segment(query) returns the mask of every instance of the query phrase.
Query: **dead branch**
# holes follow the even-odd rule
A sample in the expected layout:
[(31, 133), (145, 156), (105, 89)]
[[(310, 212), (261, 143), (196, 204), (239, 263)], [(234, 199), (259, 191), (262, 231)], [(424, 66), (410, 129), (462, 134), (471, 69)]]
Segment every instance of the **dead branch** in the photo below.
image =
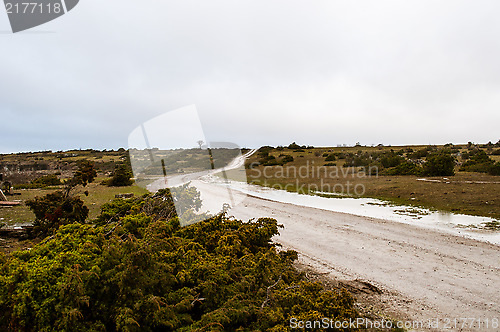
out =
[(277, 281), (272, 285), (268, 287), (267, 288), (267, 292), (265, 301), (262, 303), (261, 308), (262, 309), (264, 308), (266, 304), (270, 301), (271, 293), (271, 289), (275, 287), (281, 280), (282, 279), (282, 275), (280, 275)]

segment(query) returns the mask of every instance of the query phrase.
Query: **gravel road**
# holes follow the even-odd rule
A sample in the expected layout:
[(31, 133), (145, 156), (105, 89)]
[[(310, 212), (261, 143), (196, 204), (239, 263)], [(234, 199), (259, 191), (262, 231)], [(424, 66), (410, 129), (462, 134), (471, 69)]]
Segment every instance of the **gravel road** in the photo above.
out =
[[(385, 309), (394, 312), (405, 319), (426, 322), (430, 319), (440, 319), (440, 330), (499, 330), (490, 322), (500, 318), (500, 255), (499, 246), (408, 224), (335, 212), (272, 201), (249, 195), (239, 193), (241, 203), (230, 210), (230, 215), (243, 220), (261, 217), (272, 217), (285, 227), (274, 240), (286, 247), (298, 251), (301, 263), (333, 279), (342, 280), (361, 280), (375, 286), (384, 293)], [(193, 181), (194, 185), (202, 190), (204, 205), (216, 204), (218, 196), (227, 195), (224, 188), (201, 181)], [(471, 328), (472, 319), (480, 320), (481, 325), (476, 321)], [(464, 318), (468, 319), (463, 327)]]
[[(330, 280), (345, 281), (359, 281), (373, 286), (381, 294), (371, 300), (373, 305), (401, 319), (415, 321), (418, 327), (413, 330), (430, 330), (426, 324), (431, 320), (439, 319), (438, 331), (480, 331), (497, 330), (500, 317), (500, 248), (496, 245), (408, 224), (329, 211), (268, 200), (237, 192), (235, 199), (241, 203), (231, 209), (229, 214), (241, 220), (263, 217), (273, 217), (284, 227), (274, 239), (285, 247), (299, 252), (299, 262)], [(204, 207), (214, 211), (220, 210), (220, 198), (227, 196), (227, 188), (190, 177), (191, 184), (201, 190)]]

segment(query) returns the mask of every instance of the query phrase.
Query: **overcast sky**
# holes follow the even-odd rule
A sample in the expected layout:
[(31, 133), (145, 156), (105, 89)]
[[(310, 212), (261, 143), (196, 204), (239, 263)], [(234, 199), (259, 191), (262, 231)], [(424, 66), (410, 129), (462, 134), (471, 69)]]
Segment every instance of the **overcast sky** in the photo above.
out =
[(300, 144), (327, 146), (342, 144), (431, 144), (499, 141), (500, 137), (500, 1), (485, 1), (395, 1), (318, 1), (229, 0), (225, 1), (82, 0), (73, 10), (58, 19), (25, 32), (11, 34), (6, 11), (0, 11), (0, 152), (80, 148), (110, 148), (127, 147), (129, 134), (142, 123), (162, 114), (189, 105), (196, 105), (207, 141), (231, 141), (241, 146), (282, 145), (295, 141)]

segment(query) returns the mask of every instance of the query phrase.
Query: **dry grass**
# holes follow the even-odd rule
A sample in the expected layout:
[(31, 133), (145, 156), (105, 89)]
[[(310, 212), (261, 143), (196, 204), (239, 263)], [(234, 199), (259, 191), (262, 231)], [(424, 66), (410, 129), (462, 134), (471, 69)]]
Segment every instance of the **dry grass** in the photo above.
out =
[[(344, 160), (336, 160), (337, 167), (321, 167), (318, 173), (318, 167), (325, 164), (324, 152), (355, 152), (359, 150), (370, 151), (379, 150), (379, 148), (323, 148), (307, 149), (302, 152), (295, 152), (286, 149), (282, 151), (273, 150), (269, 153), (277, 158), (281, 154), (294, 156), (294, 161), (283, 166), (260, 166), (246, 171), (249, 182), (260, 185), (273, 186), (291, 191), (296, 191), (308, 194), (308, 189), (346, 194), (356, 197), (355, 185), (358, 189), (357, 193), (361, 193), (361, 188), (365, 188), (361, 196), (392, 201), (396, 203), (412, 205), (464, 214), (485, 216), (500, 219), (500, 177), (477, 173), (457, 172), (455, 176), (449, 177), (427, 178), (438, 182), (429, 182), (419, 181), (417, 176), (367, 176), (362, 173), (353, 173), (350, 167), (351, 173), (345, 175), (340, 172), (348, 170), (342, 167)], [(256, 154), (251, 157), (250, 162), (256, 161), (260, 158)], [(396, 151), (404, 147), (391, 147)], [(392, 148), (383, 146), (383, 151)], [(411, 147), (416, 150), (424, 147)], [(497, 160), (499, 156), (491, 156)], [(302, 174), (298, 173), (302, 167)]]
[[(100, 212), (100, 207), (105, 203), (113, 199), (116, 194), (129, 193), (133, 193), (137, 196), (140, 196), (148, 192), (144, 189), (135, 185), (126, 187), (109, 187), (99, 184), (104, 178), (98, 178), (95, 182), (90, 184), (86, 188), (77, 187), (74, 192), (75, 194), (79, 195), (89, 209), (89, 219), (92, 219), (98, 216)], [(0, 223), (31, 223), (34, 219), (34, 215), (28, 208), (26, 205), (23, 204), (15, 207), (0, 207)], [(9, 199), (18, 200), (25, 202), (38, 196), (42, 196), (54, 191), (55, 189), (48, 190), (38, 189), (30, 189), (28, 190), (19, 190), (15, 192), (21, 193), (21, 195), (9, 196)], [(85, 197), (84, 193), (87, 189), (90, 195)]]

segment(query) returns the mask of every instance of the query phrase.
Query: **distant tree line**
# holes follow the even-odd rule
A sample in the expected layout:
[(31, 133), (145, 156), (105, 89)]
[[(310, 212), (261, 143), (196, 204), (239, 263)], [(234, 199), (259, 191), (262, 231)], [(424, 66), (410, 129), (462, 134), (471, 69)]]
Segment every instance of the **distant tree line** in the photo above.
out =
[[(325, 162), (324, 166), (337, 166), (336, 160), (344, 160), (343, 167), (375, 167), (380, 170), (380, 174), (391, 175), (443, 176), (453, 176), (456, 170), (470, 172), (478, 172), (493, 175), (500, 175), (500, 162), (496, 162), (490, 156), (500, 155), (500, 149), (494, 149), (500, 145), (500, 141), (495, 144), (491, 143), (479, 146), (469, 142), (465, 152), (458, 147), (450, 143), (441, 148), (432, 145), (416, 150), (409, 148), (404, 148), (397, 150), (360, 150), (356, 152), (339, 151), (335, 152), (324, 152), (322, 156)], [(294, 160), (293, 156), (285, 154), (287, 149), (293, 152), (302, 152), (312, 147), (300, 146), (294, 142), (287, 147), (280, 147), (264, 146), (258, 150), (259, 161), (253, 163), (252, 166), (282, 166)], [(278, 157), (270, 152), (277, 150), (281, 152)], [(322, 154), (316, 152), (316, 157)]]

